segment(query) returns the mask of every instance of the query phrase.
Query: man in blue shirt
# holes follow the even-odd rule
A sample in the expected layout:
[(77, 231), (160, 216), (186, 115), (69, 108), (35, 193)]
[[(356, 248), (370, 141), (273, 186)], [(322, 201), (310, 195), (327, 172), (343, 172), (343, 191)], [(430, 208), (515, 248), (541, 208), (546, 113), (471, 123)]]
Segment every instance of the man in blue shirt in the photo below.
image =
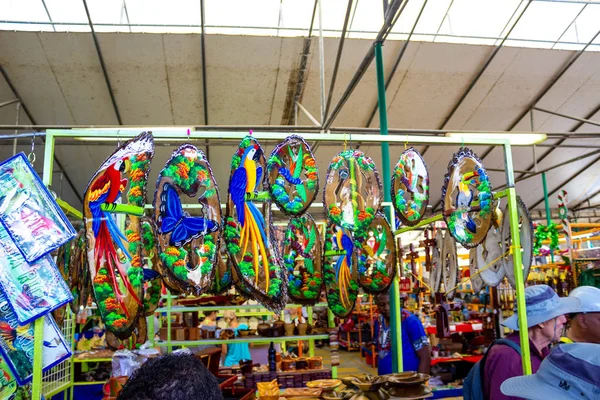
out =
[[(418, 317), (403, 309), (401, 311), (402, 350), (403, 360), (403, 371), (417, 371), (421, 373), (429, 374), (430, 368), (431, 357), (429, 340), (425, 332), (422, 324)], [(392, 355), (390, 325), (390, 304), (388, 292), (378, 296), (377, 301), (380, 317), (376, 322), (374, 331), (378, 354), (378, 374), (383, 375), (392, 373)]]

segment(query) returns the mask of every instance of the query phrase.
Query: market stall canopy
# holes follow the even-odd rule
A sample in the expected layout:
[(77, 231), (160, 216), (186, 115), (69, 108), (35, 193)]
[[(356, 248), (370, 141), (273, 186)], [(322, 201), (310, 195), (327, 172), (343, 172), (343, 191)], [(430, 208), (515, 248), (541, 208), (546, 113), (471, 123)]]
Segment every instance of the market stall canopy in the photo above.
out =
[[(535, 104), (538, 108), (600, 121), (598, 98), (600, 79), (600, 39), (595, 37), (599, 3), (532, 1), (506, 42), (472, 88), (468, 89), (510, 26), (523, 9), (519, 1), (500, 2), (487, 10), (473, 1), (455, 0), (447, 16), (443, 13), (451, 2), (445, 0), (446, 7), (427, 5), (387, 90), (389, 128), (501, 131), (529, 131), (532, 125), (527, 111), (540, 93), (546, 92)], [(303, 81), (299, 82), (300, 64), (314, 4), (310, 2), (270, 1), (265, 6), (267, 21), (240, 17), (247, 12), (243, 1), (229, 2), (229, 21), (220, 20), (219, 1), (206, 0), (205, 60), (208, 102), (203, 102), (200, 10), (181, 10), (176, 16), (165, 11), (159, 23), (145, 18), (138, 0), (127, 1), (130, 22), (111, 19), (100, 13), (99, 1), (87, 1), (121, 121), (125, 125), (240, 125), (257, 128), (262, 125), (290, 125), (294, 123), (294, 95), (302, 83), (300, 103), (319, 121), (320, 111), (318, 38), (313, 36)], [(16, 89), (33, 121), (21, 108), (20, 123), (43, 125), (118, 125), (118, 120), (82, 3), (74, 1), (68, 15), (59, 14), (56, 2), (48, 1), (49, 20), (38, 1), (28, 0), (26, 16), (12, 6), (0, 11), (0, 29), (12, 29), (0, 31), (0, 64), (5, 74), (0, 80), (0, 103), (14, 99)], [(62, 181), (56, 166), (53, 189), (77, 209), (81, 208), (80, 198), (96, 167), (115, 149), (116, 143), (68, 140), (59, 140), (54, 151), (68, 178)], [(357, 2), (349, 37), (345, 43), (331, 105), (337, 103), (369, 47), (384, 17), (370, 10), (369, 2)], [(566, 188), (573, 207), (589, 199), (592, 205), (600, 201), (597, 189), (600, 179), (594, 171), (600, 153), (547, 172), (549, 190)], [(334, 122), (333, 127), (378, 127), (378, 117), (370, 118), (377, 101), (375, 66), (373, 62)], [(593, 151), (600, 143), (598, 136), (562, 139), (552, 136), (536, 149), (538, 160), (560, 140), (562, 144), (537, 164), (541, 170)], [(324, 2), (326, 91), (332, 78), (346, 2)], [(384, 46), (385, 73), (388, 77), (424, 2), (410, 0)], [(430, 206), (439, 204), (446, 165), (457, 148), (415, 146), (423, 154), (430, 173)], [(542, 132), (600, 132), (600, 127), (534, 110), (533, 129)], [(227, 187), (231, 142), (194, 142), (206, 152), (222, 193)], [(496, 188), (504, 184), (504, 163), (502, 150), (473, 145)], [(517, 183), (517, 190), (536, 219), (543, 208), (540, 176)], [(185, 138), (177, 138), (171, 143), (158, 141), (150, 181), (156, 179), (159, 167)], [(513, 149), (514, 170), (533, 170), (533, 149), (529, 146)], [(320, 144), (314, 152), (320, 171), (326, 171), (327, 164), (343, 146)], [(0, 125), (15, 124), (15, 104), (0, 108)], [(394, 165), (382, 166), (379, 145), (364, 145), (360, 148), (374, 160), (380, 170)], [(0, 160), (12, 154), (10, 142), (1, 142)], [(564, 66), (585, 48), (585, 52), (552, 84)], [(391, 146), (391, 163), (395, 163), (404, 146)], [(298, 125), (313, 125), (309, 118), (298, 110)], [(17, 150), (29, 152), (29, 140), (21, 139)], [(360, 134), (348, 136), (348, 146), (356, 146)], [(293, 14), (307, 18), (305, 22), (289, 22)], [(38, 172), (41, 168), (42, 149), (38, 138)], [(147, 8), (160, 15), (160, 1)], [(276, 142), (263, 143), (265, 151), (270, 153)], [(258, 23), (257, 29), (231, 27)], [(557, 198), (552, 194), (549, 204), (556, 210)], [(477, 25), (464, 23), (477, 16)], [(185, 7), (199, 7), (194, 0)], [(589, 148), (564, 147), (583, 144)], [(476, 31), (463, 32), (465, 25)], [(318, 34), (316, 17), (313, 34)]]

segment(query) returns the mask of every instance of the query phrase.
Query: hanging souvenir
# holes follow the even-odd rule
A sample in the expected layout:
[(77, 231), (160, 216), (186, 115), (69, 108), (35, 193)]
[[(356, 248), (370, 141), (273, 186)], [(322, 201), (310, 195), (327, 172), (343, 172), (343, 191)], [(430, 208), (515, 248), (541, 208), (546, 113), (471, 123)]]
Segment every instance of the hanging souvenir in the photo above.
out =
[(452, 235), (451, 235), (446, 232), (444, 239), (443, 249), (441, 261), (442, 261), (442, 276), (444, 284), (446, 298), (450, 299), (454, 297), (459, 275), (458, 276), (459, 270), (457, 255), (456, 243)]
[[(196, 295), (207, 292), (213, 283), (214, 275), (213, 265), (216, 261), (219, 246), (221, 213), (219, 195), (210, 165), (203, 152), (190, 144), (184, 144), (174, 152), (158, 176), (153, 204), (155, 209), (154, 218), (158, 232), (158, 245), (162, 270), (179, 291)], [(191, 216), (183, 210), (181, 194), (191, 197), (198, 196), (198, 201), (202, 206), (199, 215)]]
[(470, 279), (471, 287), (474, 293), (477, 293), (482, 290), (485, 285), (485, 283), (478, 272), (477, 261), (477, 254), (478, 248), (472, 248), (469, 252), (469, 263)]
[[(533, 223), (528, 209), (520, 197), (517, 195), (517, 208), (519, 221), (520, 239), (521, 248), (523, 249), (521, 254), (522, 260), (523, 281), (526, 282), (532, 262), (533, 252)], [(502, 227), (501, 253), (504, 254), (508, 252), (512, 243), (510, 231), (510, 223), (509, 218), (505, 218)], [(513, 259), (513, 254), (509, 254), (503, 258), (503, 268), (508, 281), (513, 288), (517, 288), (516, 287)], [(504, 215), (508, 216), (508, 206), (504, 211)]]
[(214, 268), (215, 270), (215, 276), (213, 284), (210, 292), (213, 294), (218, 295), (225, 292), (230, 288), (233, 283), (232, 278), (232, 270), (231, 265), (228, 261), (228, 257), (225, 243), (224, 239), (220, 241), (221, 246), (220, 250), (217, 256), (217, 261)]
[(327, 218), (334, 224), (354, 232), (358, 230), (366, 230), (374, 218), (376, 213), (380, 209), (382, 201), (382, 189), (377, 169), (373, 161), (360, 150), (348, 149), (335, 156), (329, 166), (326, 178), (324, 193), (324, 205)]
[(69, 302), (73, 299), (66, 283), (60, 273), (51, 256), (48, 255), (31, 264), (26, 261), (7, 231), (4, 226), (0, 224), (0, 289), (5, 293), (20, 325), (26, 324)]
[(69, 303), (72, 313), (77, 314), (81, 307), (85, 307), (89, 296), (92, 290), (90, 274), (87, 265), (87, 259), (85, 235), (85, 229), (82, 229), (70, 243), (71, 248), (68, 266), (68, 276), (67, 280), (73, 297), (73, 301)]
[[(263, 172), (265, 168), (265, 160), (262, 149), (257, 141), (252, 136), (246, 136), (241, 142), (232, 159), (224, 233), (227, 248), (234, 267), (244, 285), (252, 292), (255, 297), (267, 299), (262, 304), (267, 308), (275, 312), (281, 311), (286, 304), (287, 286), (285, 272), (272, 239), (270, 196), (264, 185), (266, 178)], [(256, 202), (262, 203), (262, 213), (259, 209)]]
[[(151, 316), (158, 307), (160, 301), (162, 286), (162, 280), (160, 275), (156, 270), (158, 267), (158, 253), (156, 245), (156, 230), (152, 219), (144, 216), (141, 220), (142, 257), (144, 268), (144, 313), (145, 316)], [(140, 317), (140, 321), (146, 320)]]
[[(0, 292), (0, 349), (2, 357), (7, 362), (19, 385), (23, 385), (32, 380), (34, 356), (34, 323), (20, 325), (8, 302), (7, 298), (4, 293)], [(43, 317), (44, 322), (43, 335), (42, 372), (49, 369), (70, 357), (71, 353), (64, 338), (50, 315)]]
[(426, 164), (417, 149), (411, 147), (402, 153), (393, 171), (392, 184), (392, 201), (397, 214), (404, 224), (411, 226), (416, 225), (424, 216), (429, 199), (429, 175)]
[(492, 207), (493, 198), (489, 179), (481, 161), (470, 149), (462, 147), (455, 153), (449, 164), (442, 189), (443, 215), (451, 235), (466, 248), (473, 248), (483, 241), (491, 225)]
[[(68, 283), (68, 272), (70, 257), (71, 243), (67, 243), (59, 248), (57, 253), (56, 260), (56, 265), (64, 281)], [(64, 305), (52, 311), (52, 315), (57, 324), (62, 326), (65, 316), (66, 310), (69, 305)]]
[(314, 200), (318, 191), (318, 171), (316, 162), (309, 146), (301, 137), (292, 134), (274, 148), (267, 162), (267, 170), (269, 191), (273, 200), (281, 210), (290, 215), (299, 215), (305, 212)]
[(19, 153), (0, 164), (0, 220), (17, 248), (28, 263), (32, 263), (71, 240), (76, 234), (74, 229), (39, 177), (35, 172), (24, 153)]
[(431, 276), (430, 281), (431, 289), (433, 293), (439, 292), (442, 279), (442, 269), (443, 267), (442, 256), (444, 253), (443, 249), (444, 241), (444, 236), (442, 230), (438, 228), (435, 238), (435, 244), (432, 249), (432, 265), (430, 275)]
[(476, 248), (477, 252), (477, 257), (476, 270), (481, 271), (479, 275), (487, 285), (494, 287), (501, 283), (505, 275), (505, 272), (500, 257), (502, 253), (501, 243), (502, 239), (500, 230), (495, 228), (491, 228), (482, 244)]
[(388, 289), (395, 275), (396, 257), (396, 250), (393, 233), (389, 224), (383, 214), (377, 213), (375, 217), (364, 234), (355, 233), (355, 242), (357, 246), (358, 254), (357, 258), (358, 264), (358, 282), (364, 291), (371, 294), (378, 294)]
[(288, 294), (296, 303), (301, 304), (314, 305), (319, 299), (321, 293), (322, 283), (322, 248), (320, 236), (314, 220), (310, 214), (305, 214), (298, 217), (294, 217), (290, 219), (285, 235), (283, 258), (288, 277)]
[(330, 310), (337, 316), (343, 318), (347, 317), (353, 310), (358, 292), (359, 286), (357, 282), (357, 260), (354, 243), (351, 231), (343, 227), (336, 225), (330, 221), (327, 225), (325, 236), (325, 248), (323, 266), (323, 275), (327, 301)]
[[(122, 144), (101, 166), (91, 179), (85, 192), (83, 209), (87, 243), (88, 265), (96, 303), (103, 321), (108, 329), (121, 338), (127, 338), (134, 328), (139, 312), (143, 311), (143, 266), (141, 258), (142, 250), (140, 215), (143, 215), (146, 197), (147, 176), (154, 153), (154, 142), (150, 133), (142, 133), (137, 137)], [(120, 204), (125, 193), (127, 204)], [(118, 226), (124, 222), (125, 226), (124, 233)], [(123, 178), (123, 173), (127, 174), (127, 178)]]

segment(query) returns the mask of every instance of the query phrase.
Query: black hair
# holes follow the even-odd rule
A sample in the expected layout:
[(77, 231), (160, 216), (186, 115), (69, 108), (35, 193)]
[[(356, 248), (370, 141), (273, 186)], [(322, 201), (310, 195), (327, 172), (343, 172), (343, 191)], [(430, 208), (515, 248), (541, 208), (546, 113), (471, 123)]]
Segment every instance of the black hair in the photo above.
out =
[(223, 400), (223, 396), (216, 378), (203, 364), (196, 356), (184, 354), (170, 354), (149, 360), (136, 370), (123, 387), (117, 399), (122, 400), (192, 400), (198, 399), (207, 400)]
[(207, 317), (216, 312), (217, 311), (203, 311), (203, 315), (206, 317)]

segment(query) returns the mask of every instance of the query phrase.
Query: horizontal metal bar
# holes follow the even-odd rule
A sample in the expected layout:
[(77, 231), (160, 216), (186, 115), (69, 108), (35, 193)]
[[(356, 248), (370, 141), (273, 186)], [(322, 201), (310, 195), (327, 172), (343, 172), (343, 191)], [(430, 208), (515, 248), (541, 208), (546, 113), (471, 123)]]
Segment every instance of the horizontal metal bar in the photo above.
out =
[(533, 110), (535, 110), (564, 118), (581, 122), (585, 124), (588, 124), (596, 126), (600, 126), (600, 122), (590, 120), (569, 115), (537, 107), (533, 107)]
[(24, 133), (20, 134), (4, 135), (0, 135), (0, 140), (9, 140), (22, 138), (41, 137), (45, 137), (45, 133), (43, 132), (36, 132), (32, 133)]
[(19, 101), (19, 99), (17, 98), (3, 102), (0, 103), (0, 108), (13, 104), (18, 103)]

